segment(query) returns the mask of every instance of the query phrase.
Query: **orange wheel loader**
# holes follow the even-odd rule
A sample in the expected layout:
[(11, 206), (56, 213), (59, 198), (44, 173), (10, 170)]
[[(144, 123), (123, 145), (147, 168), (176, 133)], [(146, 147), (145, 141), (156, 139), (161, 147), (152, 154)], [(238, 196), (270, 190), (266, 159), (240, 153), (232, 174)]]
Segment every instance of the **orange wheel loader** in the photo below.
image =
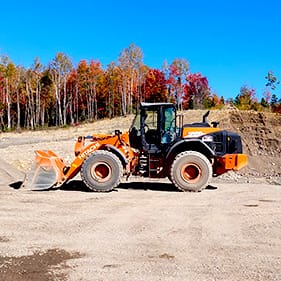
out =
[(100, 134), (85, 137), (79, 136), (75, 144), (74, 152), (75, 156), (73, 162), (68, 165), (52, 151), (36, 150), (35, 164), (29, 177), (27, 185), (36, 190), (44, 190), (63, 185), (80, 173), (82, 180), (91, 191), (106, 192), (118, 187), (122, 176), (136, 175), (151, 178), (163, 178), (168, 177), (173, 184), (181, 191), (200, 191), (207, 186), (212, 176), (218, 176), (230, 170), (236, 171), (247, 165), (247, 155), (243, 154), (241, 138), (238, 134), (220, 129), (217, 122), (207, 123), (207, 113), (203, 117), (202, 122), (183, 125), (183, 115), (178, 115), (174, 103), (140, 103), (139, 108), (129, 131), (124, 133), (117, 130), (111, 135)]

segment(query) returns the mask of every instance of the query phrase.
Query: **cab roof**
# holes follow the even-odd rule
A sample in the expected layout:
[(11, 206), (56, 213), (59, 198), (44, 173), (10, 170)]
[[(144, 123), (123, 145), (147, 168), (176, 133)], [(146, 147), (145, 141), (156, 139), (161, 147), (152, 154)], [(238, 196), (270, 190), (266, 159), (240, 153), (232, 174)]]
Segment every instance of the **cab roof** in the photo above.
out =
[(140, 105), (140, 107), (159, 107), (161, 106), (172, 107), (175, 105), (172, 103), (159, 102), (153, 103), (145, 102), (141, 102)]

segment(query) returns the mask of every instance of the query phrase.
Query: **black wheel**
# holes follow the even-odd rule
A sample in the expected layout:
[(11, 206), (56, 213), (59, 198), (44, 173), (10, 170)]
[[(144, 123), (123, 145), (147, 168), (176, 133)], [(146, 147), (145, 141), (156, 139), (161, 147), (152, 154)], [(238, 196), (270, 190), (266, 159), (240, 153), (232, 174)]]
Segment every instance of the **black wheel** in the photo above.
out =
[(212, 175), (212, 168), (211, 164), (207, 158), (202, 154), (198, 152), (194, 151), (186, 151), (179, 154), (175, 159), (171, 167), (171, 171), (170, 178), (172, 182), (179, 190), (184, 191), (192, 191), (197, 192), (203, 190), (208, 184)]
[(122, 174), (122, 170), (123, 170), (121, 162), (118, 157), (114, 154), (108, 151), (98, 150), (92, 154), (83, 162), (81, 170), (81, 177), (83, 181), (90, 190), (101, 192), (105, 192), (110, 191), (119, 185)]

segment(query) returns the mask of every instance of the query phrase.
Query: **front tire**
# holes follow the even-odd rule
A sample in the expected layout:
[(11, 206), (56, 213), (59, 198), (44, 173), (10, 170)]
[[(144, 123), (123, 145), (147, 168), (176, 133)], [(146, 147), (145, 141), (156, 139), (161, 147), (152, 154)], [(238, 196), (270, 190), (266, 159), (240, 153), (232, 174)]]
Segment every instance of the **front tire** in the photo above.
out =
[(81, 176), (82, 180), (90, 190), (101, 192), (106, 192), (110, 191), (119, 185), (123, 170), (121, 162), (117, 156), (111, 152), (102, 150), (98, 150), (90, 155), (88, 157), (83, 163), (81, 169)]
[(171, 167), (171, 171), (170, 176), (172, 182), (179, 190), (184, 191), (190, 191), (197, 192), (203, 190), (208, 184), (211, 178), (212, 174), (212, 167), (210, 161), (202, 154), (198, 152), (194, 151), (186, 151), (179, 154), (175, 159)]

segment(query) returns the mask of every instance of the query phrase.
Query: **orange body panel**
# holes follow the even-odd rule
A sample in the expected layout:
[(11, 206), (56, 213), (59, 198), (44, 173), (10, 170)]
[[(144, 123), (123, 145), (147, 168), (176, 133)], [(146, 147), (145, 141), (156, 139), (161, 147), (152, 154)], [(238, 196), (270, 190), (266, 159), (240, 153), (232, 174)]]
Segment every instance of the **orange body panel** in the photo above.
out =
[(182, 137), (185, 138), (197, 138), (206, 134), (212, 133), (214, 132), (221, 131), (221, 129), (220, 128), (208, 127), (184, 127), (182, 133)]
[(238, 171), (239, 170), (247, 165), (248, 159), (247, 155), (245, 154), (227, 154), (219, 158), (218, 156), (216, 159), (216, 175), (220, 175), (230, 170)]
[(71, 179), (77, 175), (80, 170), (85, 159), (96, 150), (101, 149), (106, 146), (111, 146), (117, 149), (121, 153), (122, 153), (128, 164), (126, 168), (127, 172), (131, 171), (137, 163), (137, 159), (136, 155), (134, 151), (130, 146), (129, 141), (129, 132), (123, 134), (107, 135), (95, 135), (91, 137), (79, 137), (75, 145), (74, 150), (76, 157), (70, 165), (71, 166), (67, 167), (65, 162), (61, 158), (51, 151), (37, 150), (35, 159), (36, 165), (36, 169), (35, 173), (39, 174), (39, 168), (47, 169), (53, 172), (51, 173), (56, 175), (56, 185), (58, 186), (62, 184), (66, 181)]
[(80, 170), (84, 160), (91, 154), (95, 151), (102, 148), (104, 146), (112, 146), (119, 150), (123, 154), (129, 165), (128, 164), (127, 170), (131, 170), (131, 165), (134, 165), (135, 154), (130, 146), (129, 141), (129, 133), (128, 132), (118, 135), (104, 135), (106, 134), (99, 135), (95, 135), (90, 138), (79, 137), (76, 143), (74, 148), (76, 157), (71, 164), (69, 169), (65, 176), (68, 180), (74, 177)]

